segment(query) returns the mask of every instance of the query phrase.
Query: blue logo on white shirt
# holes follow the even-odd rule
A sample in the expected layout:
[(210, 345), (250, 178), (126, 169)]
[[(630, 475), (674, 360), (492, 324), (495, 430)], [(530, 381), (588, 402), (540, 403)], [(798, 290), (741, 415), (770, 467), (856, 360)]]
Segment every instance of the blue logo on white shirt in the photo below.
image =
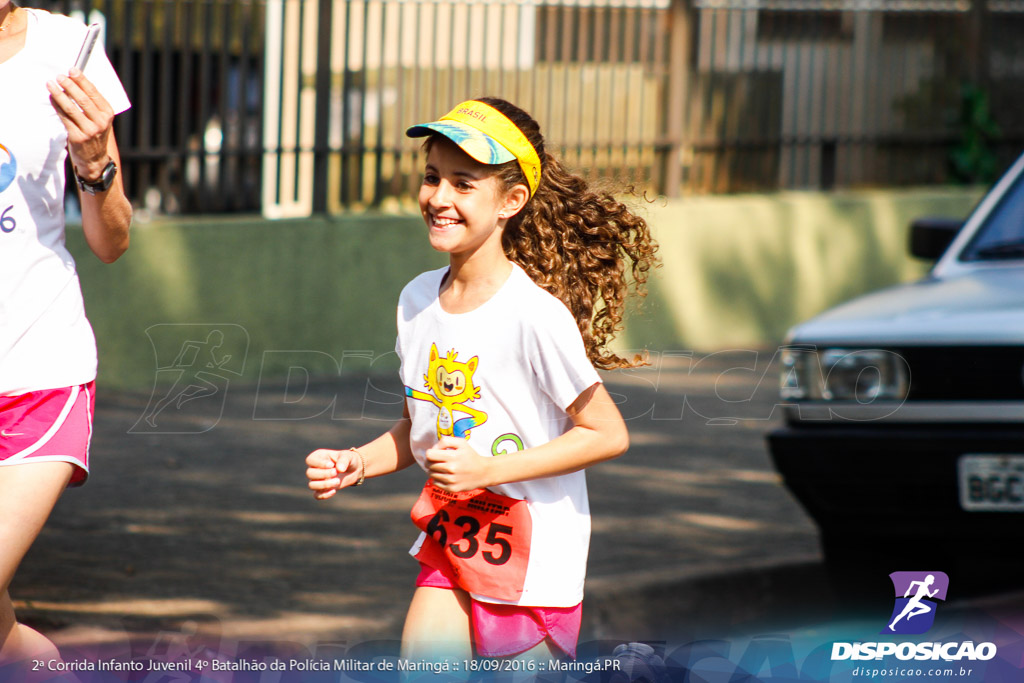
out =
[(17, 174), (17, 164), (14, 155), (2, 144), (0, 144), (0, 192), (5, 191), (13, 182)]

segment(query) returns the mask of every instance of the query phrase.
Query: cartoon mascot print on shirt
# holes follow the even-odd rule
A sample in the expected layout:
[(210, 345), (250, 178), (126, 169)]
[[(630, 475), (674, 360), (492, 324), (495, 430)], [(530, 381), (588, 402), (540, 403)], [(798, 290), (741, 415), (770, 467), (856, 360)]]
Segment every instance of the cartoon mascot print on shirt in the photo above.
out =
[[(440, 357), (436, 344), (432, 344), (430, 352), (428, 371), (424, 376), (425, 386), (430, 393), (421, 392), (405, 386), (405, 396), (418, 400), (427, 401), (439, 408), (437, 420), (437, 437), (452, 436), (468, 439), (472, 428), (482, 425), (487, 419), (487, 414), (466, 404), (480, 398), (480, 388), (473, 384), (473, 375), (478, 366), (478, 357), (474, 356), (468, 362), (460, 362), (456, 351), (450, 350), (444, 358)], [(469, 417), (456, 419), (455, 413), (461, 413)]]

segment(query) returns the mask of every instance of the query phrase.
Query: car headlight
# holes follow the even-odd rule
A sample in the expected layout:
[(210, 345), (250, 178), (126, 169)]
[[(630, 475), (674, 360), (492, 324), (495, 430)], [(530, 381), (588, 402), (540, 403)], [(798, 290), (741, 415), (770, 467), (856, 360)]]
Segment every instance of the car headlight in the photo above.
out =
[(787, 400), (855, 401), (866, 404), (881, 400), (904, 400), (908, 395), (910, 371), (906, 360), (896, 352), (880, 349), (822, 349), (791, 347), (781, 353), (780, 396)]

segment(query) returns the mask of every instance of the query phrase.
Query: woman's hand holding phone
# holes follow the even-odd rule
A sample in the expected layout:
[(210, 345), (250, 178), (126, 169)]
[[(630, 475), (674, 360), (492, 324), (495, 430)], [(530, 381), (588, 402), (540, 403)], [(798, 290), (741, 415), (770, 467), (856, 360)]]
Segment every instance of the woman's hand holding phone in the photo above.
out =
[(99, 39), (100, 25), (94, 24), (89, 27), (75, 64), (66, 76), (62, 75), (47, 84), (53, 106), (68, 132), (68, 148), (73, 166), (80, 177), (88, 179), (99, 178), (110, 159), (108, 152), (108, 143), (114, 118), (113, 109), (82, 71)]
[(94, 23), (88, 27), (86, 36), (80, 49), (79, 54), (74, 64), (74, 68), (80, 71), (84, 71), (93, 50), (98, 40), (102, 30), (100, 24)]

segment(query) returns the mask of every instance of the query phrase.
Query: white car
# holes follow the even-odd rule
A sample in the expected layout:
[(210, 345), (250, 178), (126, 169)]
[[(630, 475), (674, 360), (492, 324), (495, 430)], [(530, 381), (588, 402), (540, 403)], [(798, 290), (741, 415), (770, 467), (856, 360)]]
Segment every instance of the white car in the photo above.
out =
[(832, 309), (790, 330), (782, 365), (781, 396), (785, 404), (786, 426), (767, 437), (772, 458), (787, 487), (819, 525), (826, 558), (833, 564), (882, 560), (970, 562), (970, 558), (1018, 555), (1024, 536), (1024, 155), (987, 194), (965, 221), (918, 220), (912, 227), (911, 250), (914, 255), (938, 260), (926, 278), (866, 295)]

